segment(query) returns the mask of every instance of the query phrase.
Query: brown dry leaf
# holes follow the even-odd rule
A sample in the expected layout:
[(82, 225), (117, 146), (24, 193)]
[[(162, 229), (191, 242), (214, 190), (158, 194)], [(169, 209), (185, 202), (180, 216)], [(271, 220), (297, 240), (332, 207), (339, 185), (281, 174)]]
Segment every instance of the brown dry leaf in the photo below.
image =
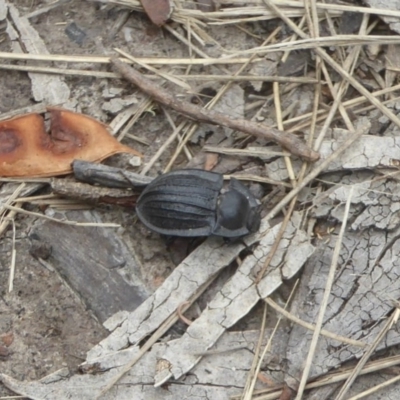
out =
[(76, 159), (91, 161), (100, 161), (114, 154), (124, 152), (140, 156), (142, 155), (135, 150), (121, 144), (109, 133), (105, 125), (90, 117), (59, 108), (49, 108), (51, 119), (50, 132), (46, 133), (43, 116), (36, 114), (27, 114), (0, 122), (0, 176), (7, 177), (40, 177), (60, 175), (70, 173), (72, 161)]
[(141, 4), (149, 18), (155, 25), (160, 26), (164, 25), (170, 17), (171, 11), (170, 0), (141, 0)]

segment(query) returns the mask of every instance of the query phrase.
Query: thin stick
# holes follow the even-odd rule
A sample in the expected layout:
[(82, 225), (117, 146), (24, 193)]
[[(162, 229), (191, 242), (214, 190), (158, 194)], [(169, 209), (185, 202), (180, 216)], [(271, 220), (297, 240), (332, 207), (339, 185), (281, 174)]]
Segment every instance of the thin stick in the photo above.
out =
[(295, 400), (301, 400), (307, 383), (309, 373), (311, 369), (312, 363), (322, 327), (326, 309), (327, 308), (334, 280), (343, 239), (345, 233), (354, 189), (352, 185), (348, 196), (343, 217), (343, 221), (337, 240), (335, 247), (329, 272), (327, 279), (323, 298), (321, 302), (313, 336), (300, 383)]
[(116, 58), (112, 58), (111, 62), (119, 73), (130, 82), (136, 85), (143, 91), (159, 102), (190, 118), (199, 121), (223, 126), (255, 136), (276, 142), (294, 154), (309, 161), (316, 161), (319, 157), (318, 153), (314, 152), (302, 141), (295, 135), (284, 132), (250, 121), (238, 119), (232, 119), (221, 113), (204, 109), (194, 105), (179, 100), (169, 92), (143, 77), (140, 73)]

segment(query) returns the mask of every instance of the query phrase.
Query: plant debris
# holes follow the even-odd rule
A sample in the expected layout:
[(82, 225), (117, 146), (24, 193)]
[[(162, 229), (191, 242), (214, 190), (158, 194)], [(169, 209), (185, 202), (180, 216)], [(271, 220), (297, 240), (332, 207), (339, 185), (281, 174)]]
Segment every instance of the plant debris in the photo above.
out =
[(43, 118), (37, 114), (28, 114), (0, 122), (0, 175), (4, 177), (40, 177), (62, 175), (72, 172), (71, 164), (73, 160), (78, 159), (89, 161), (100, 161), (116, 153), (125, 152), (137, 155), (141, 154), (135, 150), (121, 144), (114, 138), (110, 134), (104, 125), (89, 117), (66, 110), (54, 108), (49, 108), (50, 118), (50, 133), (46, 133)]

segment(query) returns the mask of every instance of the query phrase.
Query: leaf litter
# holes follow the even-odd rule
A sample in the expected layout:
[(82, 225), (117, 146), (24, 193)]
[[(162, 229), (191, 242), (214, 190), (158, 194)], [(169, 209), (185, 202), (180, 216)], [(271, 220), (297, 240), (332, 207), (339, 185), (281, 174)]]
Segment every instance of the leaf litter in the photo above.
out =
[[(398, 320), (397, 249), (399, 236), (397, 186), (399, 121), (394, 74), (397, 62), (392, 52), (397, 38), (373, 35), (375, 27), (385, 28), (384, 22), (370, 20), (370, 14), (385, 18), (400, 16), (396, 10), (372, 1), (367, 2), (372, 8), (343, 4), (329, 4), (308, 1), (283, 4), (261, 0), (247, 3), (220, 1), (212, 12), (204, 12), (188, 2), (176, 3), (170, 18), (177, 26), (164, 25), (167, 33), (175, 37), (176, 60), (157, 71), (175, 94), (190, 89), (191, 80), (184, 77), (206, 71), (210, 65), (230, 77), (235, 76), (235, 63), (247, 63), (249, 75), (280, 73), (269, 57), (265, 66), (264, 56), (270, 54), (287, 57), (300, 49), (311, 54), (290, 72), (316, 79), (315, 84), (280, 80), (265, 96), (262, 85), (249, 79), (260, 104), (259, 120), (277, 122), (270, 130), (284, 149), (274, 147), (259, 135), (254, 143), (236, 131), (254, 134), (255, 125), (243, 125), (255, 116), (245, 108), (251, 96), (237, 84), (245, 100), (240, 110), (230, 81), (218, 89), (217, 96), (233, 113), (223, 108), (202, 115), (224, 124), (224, 134), (234, 137), (228, 143), (241, 150), (255, 145), (289, 153), (275, 154), (264, 166), (268, 178), (292, 186), (274, 207), (265, 206), (262, 230), (241, 243), (229, 244), (209, 238), (180, 263), (155, 292), (133, 311), (121, 310), (104, 323), (111, 334), (88, 352), (80, 374), (72, 374), (63, 369), (37, 381), (22, 382), (6, 374), (1, 375), (2, 382), (17, 393), (36, 399), (49, 398), (57, 392), (59, 398), (154, 398), (192, 398), (200, 396), (218, 399), (259, 396), (270, 400), (286, 394), (294, 398), (341, 399), (361, 392), (365, 398), (376, 391), (385, 391), (386, 398), (396, 398), (396, 380), (375, 375), (367, 380), (356, 376), (399, 364), (388, 356), (388, 349), (399, 344)], [(267, 329), (263, 344), (251, 331), (230, 332), (263, 299), (272, 304), (270, 296), (276, 296), (297, 274), (301, 280), (286, 311), (278, 306), (273, 308), (293, 322), (289, 328), (274, 335), (265, 360), (259, 360), (264, 378), (260, 377), (255, 385), (244, 385), (252, 368), (254, 346), (263, 346), (272, 331)], [(168, 143), (177, 142), (175, 150), (165, 146), (153, 161), (166, 170), (179, 166), (181, 150), (190, 155), (189, 145), (198, 127), (198, 117), (194, 122), (178, 120)], [(234, 261), (238, 264), (234, 273), (220, 286), (194, 321), (175, 340), (166, 335), (184, 313), (190, 312), (222, 270)], [(127, 121), (130, 129), (144, 112), (151, 110), (151, 101), (138, 91), (134, 95), (138, 102), (121, 121)], [(10, 16), (21, 33), (30, 25), (28, 18), (20, 17), (16, 8), (3, 1), (0, 6), (2, 19)], [(381, 49), (373, 54), (377, 61), (386, 60), (387, 81), (380, 78), (371, 60), (366, 60), (362, 45), (368, 47), (372, 56), (372, 42)], [(14, 219), (21, 209), (23, 197), (15, 194), (6, 196), (2, 212)], [(292, 133), (297, 132), (322, 159), (314, 164), (304, 163), (306, 147), (297, 148)], [(343, 12), (360, 14), (358, 34), (349, 34), (348, 27), (339, 24)], [(141, 12), (140, 3), (135, 1), (106, 1), (128, 9)], [(249, 154), (238, 154), (245, 172), (261, 161), (244, 160)], [(27, 51), (55, 61), (46, 49), (31, 47)], [(151, 143), (142, 150), (146, 162), (156, 153)], [(70, 106), (67, 98), (49, 100), (39, 96), (36, 100)], [(341, 375), (332, 371), (352, 361), (358, 363)], [(143, 69), (148, 64), (136, 54), (131, 60)], [(369, 359), (379, 350), (381, 364), (375, 366)], [(178, 101), (175, 111), (192, 118), (197, 114), (187, 114)], [(99, 109), (95, 112), (117, 114), (118, 108)], [(80, 63), (78, 59), (63, 54), (65, 62)], [(136, 139), (127, 129), (119, 138)], [(259, 39), (270, 32), (269, 41), (261, 46)], [(0, 57), (5, 60), (13, 59), (12, 53), (2, 52)], [(174, 75), (176, 68), (185, 65), (185, 74)], [(229, 29), (234, 29), (238, 39), (233, 45)], [(82, 56), (81, 62), (88, 63), (96, 59)], [(199, 71), (194, 60), (200, 60), (204, 71)], [(15, 32), (8, 30), (9, 39), (16, 40)], [(275, 22), (280, 26), (275, 30), (266, 24)], [(219, 114), (228, 114), (225, 125)], [(220, 347), (234, 351), (218, 353)], [(289, 107), (294, 98), (299, 107)], [(327, 222), (331, 226), (321, 235)], [(42, 76), (31, 72), (34, 93), (33, 77)], [(13, 52), (23, 52), (14, 45)], [(292, 154), (303, 156), (303, 162)], [(298, 85), (305, 85), (303, 94)], [(303, 107), (300, 115), (294, 110)], [(318, 385), (333, 385), (327, 389)]]

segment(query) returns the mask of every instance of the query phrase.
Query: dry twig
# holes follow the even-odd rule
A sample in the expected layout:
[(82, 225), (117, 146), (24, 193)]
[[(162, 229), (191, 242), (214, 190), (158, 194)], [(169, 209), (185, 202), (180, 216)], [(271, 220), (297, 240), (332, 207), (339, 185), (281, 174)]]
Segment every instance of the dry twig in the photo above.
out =
[(143, 77), (140, 73), (124, 63), (117, 58), (112, 58), (111, 61), (116, 70), (130, 82), (138, 86), (139, 88), (159, 102), (190, 118), (199, 121), (223, 126), (261, 138), (273, 141), (281, 145), (293, 154), (298, 156), (308, 161), (317, 161), (319, 157), (318, 153), (311, 150), (304, 142), (294, 135), (282, 131), (249, 121), (237, 119), (232, 119), (220, 113), (203, 109), (199, 107), (179, 100), (164, 89)]

